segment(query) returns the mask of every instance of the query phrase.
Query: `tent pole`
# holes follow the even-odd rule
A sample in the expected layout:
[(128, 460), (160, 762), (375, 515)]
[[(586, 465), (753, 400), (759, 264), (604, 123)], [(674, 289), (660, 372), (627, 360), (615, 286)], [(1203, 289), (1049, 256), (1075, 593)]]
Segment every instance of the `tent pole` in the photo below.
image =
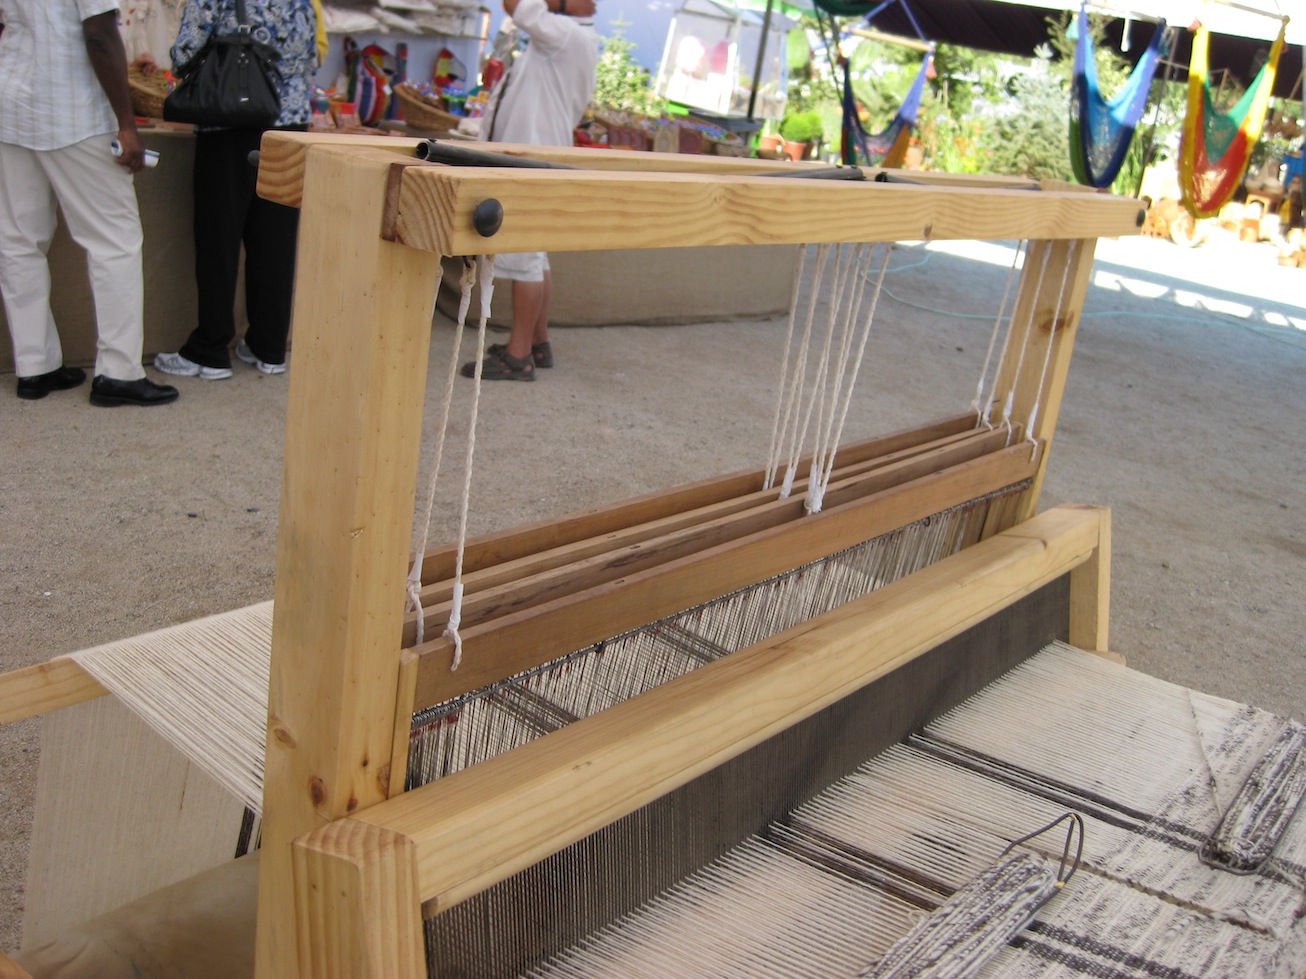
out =
[(747, 118), (750, 123), (755, 120), (755, 107), (759, 81), (763, 67), (773, 8), (774, 0), (767, 0), (766, 8), (762, 25), (758, 51), (750, 94), (748, 108)]

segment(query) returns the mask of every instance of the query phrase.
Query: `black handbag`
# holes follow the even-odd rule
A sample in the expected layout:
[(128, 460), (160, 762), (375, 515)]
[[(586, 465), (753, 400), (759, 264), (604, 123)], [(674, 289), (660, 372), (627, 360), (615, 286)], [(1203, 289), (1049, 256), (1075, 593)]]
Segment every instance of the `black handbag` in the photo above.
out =
[(213, 34), (191, 60), (174, 71), (180, 81), (164, 101), (163, 118), (168, 121), (227, 128), (267, 128), (274, 124), (280, 113), (280, 53), (272, 46), (254, 38), (247, 20), (244, 0), (236, 0), (239, 29), (235, 34)]

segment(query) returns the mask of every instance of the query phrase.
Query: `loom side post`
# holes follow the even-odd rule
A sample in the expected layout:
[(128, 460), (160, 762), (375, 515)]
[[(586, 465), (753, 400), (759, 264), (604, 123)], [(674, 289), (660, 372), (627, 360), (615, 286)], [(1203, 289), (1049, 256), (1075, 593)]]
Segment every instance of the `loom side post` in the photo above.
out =
[(1068, 637), (1070, 644), (1087, 651), (1095, 652), (1123, 662), (1123, 658), (1110, 653), (1109, 630), (1111, 549), (1111, 514), (1107, 507), (1095, 507), (1100, 516), (1097, 546), (1088, 560), (1070, 573), (1070, 616)]
[(306, 840), (295, 841), (293, 856), (302, 973), (315, 979), (425, 979), (426, 972), (415, 847), (407, 836), (345, 819), (328, 824)]
[(291, 845), (295, 837), (387, 798), (393, 749), (404, 587), (407, 572), (438, 256), (385, 242), (378, 234), (393, 155), (377, 150), (320, 145), (306, 152), (294, 306), (294, 364), (289, 379), (284, 470), (277, 552), (257, 940), (256, 974), (263, 979), (296, 979), (313, 973), (300, 959)]
[(1011, 422), (1025, 427), (1034, 414), (1034, 425), (1025, 435), (1043, 443), (1036, 474), (1030, 487), (1015, 504), (985, 529), (985, 536), (1014, 525), (1035, 514), (1057, 424), (1084, 300), (1090, 283), (1096, 239), (1031, 241), (1025, 256), (1018, 295), (1012, 316), (1015, 326), (993, 391), (999, 399), (1014, 390)]

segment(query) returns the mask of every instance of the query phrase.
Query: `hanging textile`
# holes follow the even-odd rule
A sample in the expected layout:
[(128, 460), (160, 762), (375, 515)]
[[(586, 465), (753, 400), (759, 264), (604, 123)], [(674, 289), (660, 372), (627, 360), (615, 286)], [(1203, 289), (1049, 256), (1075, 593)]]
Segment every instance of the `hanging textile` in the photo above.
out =
[(879, 134), (869, 134), (863, 129), (857, 111), (857, 104), (852, 89), (848, 61), (843, 58), (842, 137), (842, 160), (846, 165), (878, 166), (892, 168), (901, 167), (904, 162), (911, 134), (915, 127), (926, 81), (933, 62), (933, 50), (927, 52), (912, 86), (892, 121)]
[(1081, 5), (1077, 20), (1078, 36), (1075, 54), (1070, 126), (1070, 152), (1073, 171), (1078, 183), (1104, 189), (1114, 181), (1123, 163), (1137, 125), (1146, 107), (1150, 87), (1163, 53), (1166, 25), (1163, 20), (1159, 22), (1149, 45), (1133, 69), (1127, 82), (1113, 99), (1107, 101), (1100, 91), (1088, 21), (1086, 5)]
[(1180, 148), (1179, 179), (1182, 202), (1195, 218), (1213, 217), (1232, 196), (1243, 178), (1252, 150), (1260, 136), (1285, 38), (1286, 17), (1266, 62), (1247, 91), (1228, 113), (1220, 113), (1214, 105), (1207, 77), (1209, 31), (1199, 24), (1194, 38), (1189, 72), (1186, 114)]

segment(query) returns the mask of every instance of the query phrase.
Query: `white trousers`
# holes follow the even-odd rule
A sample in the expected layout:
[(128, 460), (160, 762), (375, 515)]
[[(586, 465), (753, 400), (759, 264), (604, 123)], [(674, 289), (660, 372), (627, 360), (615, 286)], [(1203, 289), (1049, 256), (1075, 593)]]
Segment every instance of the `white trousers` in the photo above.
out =
[(16, 373), (20, 378), (43, 374), (63, 366), (62, 348), (50, 305), (51, 275), (47, 256), (57, 223), (56, 203), (61, 207), (71, 237), (86, 250), (98, 335), (95, 374), (128, 381), (146, 376), (142, 366), (143, 318), (142, 230), (132, 175), (114, 162), (109, 149), (112, 133), (54, 150), (38, 151), (0, 142), (0, 288), (13, 344)]

